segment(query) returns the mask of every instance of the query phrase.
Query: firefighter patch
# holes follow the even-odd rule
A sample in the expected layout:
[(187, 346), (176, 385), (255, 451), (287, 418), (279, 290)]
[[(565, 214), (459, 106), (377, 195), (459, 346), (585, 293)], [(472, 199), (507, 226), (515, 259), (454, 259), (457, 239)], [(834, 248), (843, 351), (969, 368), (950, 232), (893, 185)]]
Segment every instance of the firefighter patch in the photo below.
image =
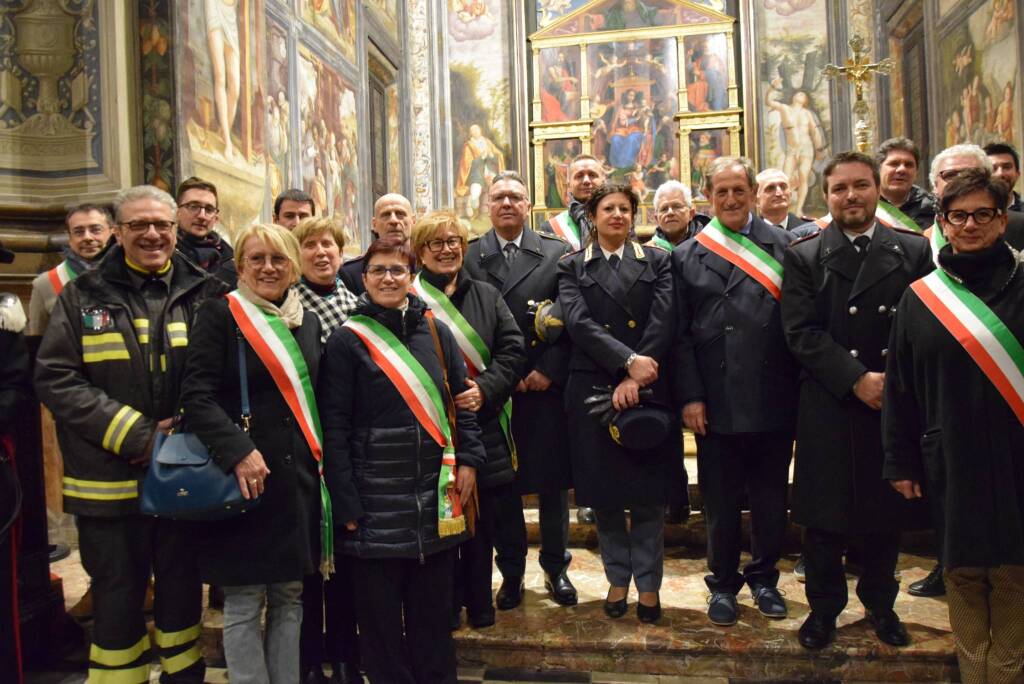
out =
[(81, 310), (83, 329), (93, 332), (101, 332), (113, 328), (113, 319), (109, 309), (102, 307), (94, 307), (90, 308), (85, 308)]

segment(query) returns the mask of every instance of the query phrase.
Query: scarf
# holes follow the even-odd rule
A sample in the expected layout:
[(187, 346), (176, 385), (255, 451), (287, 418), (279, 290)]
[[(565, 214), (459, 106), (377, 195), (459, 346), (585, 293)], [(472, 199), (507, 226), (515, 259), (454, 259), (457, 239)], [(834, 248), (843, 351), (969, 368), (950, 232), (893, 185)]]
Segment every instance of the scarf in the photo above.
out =
[(216, 271), (227, 258), (225, 254), (227, 245), (215, 231), (211, 230), (205, 237), (197, 237), (189, 233), (182, 232), (181, 239), (194, 254), (197, 265), (205, 271), (209, 272)]
[(238, 293), (264, 312), (279, 317), (289, 329), (295, 329), (301, 325), (303, 317), (302, 301), (295, 287), (290, 287), (287, 291), (283, 302), (279, 305), (264, 299), (251, 290), (243, 281), (239, 280), (238, 285)]

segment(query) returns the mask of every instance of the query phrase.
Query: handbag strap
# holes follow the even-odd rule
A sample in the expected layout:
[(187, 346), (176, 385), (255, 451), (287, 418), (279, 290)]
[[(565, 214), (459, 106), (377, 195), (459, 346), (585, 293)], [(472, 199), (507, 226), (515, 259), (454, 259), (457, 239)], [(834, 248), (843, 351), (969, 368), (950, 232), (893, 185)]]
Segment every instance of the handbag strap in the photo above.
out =
[(250, 433), (251, 410), (250, 409), (247, 370), (244, 339), (240, 331), (237, 331), (238, 353), (238, 362), (241, 392), (241, 419), (244, 431)]
[(446, 412), (451, 434), (452, 446), (457, 449), (457, 431), (455, 406), (453, 397), (448, 378), (447, 367), (442, 347), (433, 316), (427, 315), (426, 319), (433, 341), (436, 354), (440, 364), (444, 383)]

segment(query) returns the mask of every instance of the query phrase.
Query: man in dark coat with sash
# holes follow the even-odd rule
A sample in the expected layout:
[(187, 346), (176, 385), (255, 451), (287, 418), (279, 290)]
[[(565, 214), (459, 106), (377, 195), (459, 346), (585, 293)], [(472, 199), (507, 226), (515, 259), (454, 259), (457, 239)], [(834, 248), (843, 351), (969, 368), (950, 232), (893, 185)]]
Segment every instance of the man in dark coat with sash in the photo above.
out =
[(939, 251), (939, 269), (910, 287), (895, 313), (887, 363), (883, 417), (886, 479), (909, 500), (926, 494), (935, 509), (951, 619), (963, 682), (1017, 682), (1024, 674), (1024, 463), (1024, 348), (1024, 272), (1020, 254), (1005, 242), (1007, 187), (983, 169), (968, 169), (948, 182), (941, 198), (940, 225), (949, 242)]
[(847, 589), (842, 557), (852, 543), (870, 551), (863, 556), (864, 569), (856, 589), (879, 638), (895, 647), (909, 643), (906, 631), (892, 607), (899, 587), (894, 575), (899, 550), (900, 529), (908, 514), (901, 499), (881, 477), (883, 457), (879, 421), (891, 316), (906, 287), (932, 270), (929, 246), (919, 234), (885, 227), (874, 218), (879, 195), (879, 170), (873, 158), (853, 151), (836, 155), (825, 168), (823, 187), (833, 221), (819, 233), (793, 243), (785, 254), (782, 293), (782, 321), (788, 345), (803, 369), (800, 385), (793, 501), (793, 521), (806, 527), (803, 548), (806, 571), (806, 595), (812, 611), (798, 632), (801, 645), (813, 649), (825, 647), (835, 636), (835, 619), (847, 605)]
[(566, 241), (574, 251), (580, 249), (590, 231), (590, 221), (586, 215), (585, 204), (595, 189), (605, 182), (606, 174), (600, 161), (588, 153), (574, 157), (568, 168), (567, 188), (569, 205), (567, 209), (541, 224), (539, 232), (560, 237)]
[(524, 228), (531, 208), (525, 181), (515, 171), (503, 171), (494, 178), (488, 192), (492, 230), (468, 245), (464, 267), (472, 278), (492, 284), (501, 292), (526, 339), (527, 362), (525, 374), (513, 395), (512, 431), (519, 458), (518, 492), (499, 505), (496, 545), (498, 566), (504, 579), (496, 597), (496, 606), (505, 611), (521, 603), (527, 546), (519, 494), (538, 494), (541, 535), (540, 564), (545, 573), (545, 585), (554, 600), (561, 605), (575, 605), (578, 596), (566, 573), (569, 563), (567, 490), (572, 487), (567, 429), (562, 394), (568, 370), (567, 340), (553, 346), (537, 337), (532, 316), (527, 313), (531, 303), (557, 299), (557, 262), (570, 249), (567, 243), (557, 237)]

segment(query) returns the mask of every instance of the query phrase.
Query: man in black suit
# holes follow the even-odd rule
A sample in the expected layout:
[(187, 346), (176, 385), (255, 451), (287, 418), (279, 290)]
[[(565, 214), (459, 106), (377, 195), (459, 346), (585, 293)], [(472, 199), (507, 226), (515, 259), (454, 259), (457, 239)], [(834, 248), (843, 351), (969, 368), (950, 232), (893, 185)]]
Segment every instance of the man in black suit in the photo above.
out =
[(775, 168), (766, 168), (756, 175), (757, 190), (756, 197), (756, 211), (758, 216), (766, 222), (783, 230), (791, 231), (809, 221), (790, 212), (792, 194), (788, 177), (782, 170)]
[[(393, 236), (399, 237), (408, 242), (416, 218), (410, 201), (399, 193), (388, 193), (377, 199), (374, 205), (374, 215), (371, 221), (371, 241), (382, 237)], [(363, 264), (363, 255), (346, 261), (339, 272), (339, 276), (347, 289), (358, 296), (365, 292), (362, 278)]]
[[(736, 593), (747, 584), (762, 615), (782, 619), (788, 612), (777, 587), (779, 575), (776, 564), (781, 555), (787, 522), (786, 493), (796, 415), (796, 382), (798, 367), (787, 349), (781, 325), (778, 284), (764, 285), (758, 278), (763, 276), (743, 258), (743, 249), (752, 249), (780, 268), (785, 250), (792, 238), (787, 232), (751, 214), (758, 191), (753, 168), (746, 159), (725, 157), (713, 161), (707, 172), (707, 192), (717, 216), (695, 239), (686, 241), (671, 253), (676, 286), (677, 330), (673, 352), (674, 392), (684, 425), (696, 434), (699, 475), (708, 532), (709, 621), (718, 625), (734, 625), (738, 616)], [(741, 509), (746, 493), (752, 516), (752, 558), (740, 575)]]
[[(561, 605), (575, 605), (578, 596), (566, 573), (569, 563), (567, 490), (572, 487), (565, 411), (562, 395), (568, 368), (567, 340), (551, 346), (536, 336), (533, 318), (527, 313), (532, 302), (557, 299), (557, 262), (569, 249), (567, 243), (556, 237), (525, 228), (531, 207), (525, 181), (515, 171), (504, 171), (495, 176), (488, 192), (492, 230), (470, 243), (463, 266), (470, 276), (499, 288), (527, 341), (527, 371), (513, 395), (512, 431), (519, 458), (517, 481), (520, 494), (538, 493), (541, 535), (540, 564), (546, 575), (545, 585), (554, 600)], [(521, 500), (517, 495), (499, 504), (496, 563), (504, 578), (496, 598), (497, 608), (505, 610), (516, 607), (521, 602), (527, 550)]]
[(894, 576), (899, 550), (900, 529), (911, 514), (903, 501), (881, 477), (883, 461), (880, 413), (891, 316), (906, 287), (932, 270), (931, 254), (927, 241), (914, 231), (885, 227), (874, 219), (879, 193), (879, 171), (874, 159), (857, 151), (837, 154), (823, 170), (823, 188), (833, 221), (823, 231), (794, 243), (785, 253), (781, 313), (788, 347), (804, 369), (800, 379), (795, 467), (792, 499), (793, 521), (805, 527), (803, 553), (806, 569), (805, 592), (812, 611), (798, 632), (803, 647), (820, 650), (834, 639), (836, 618), (848, 604), (843, 555), (851, 545), (866, 550), (856, 591), (880, 640), (893, 646), (906, 646), (910, 638), (893, 608), (899, 585)]

